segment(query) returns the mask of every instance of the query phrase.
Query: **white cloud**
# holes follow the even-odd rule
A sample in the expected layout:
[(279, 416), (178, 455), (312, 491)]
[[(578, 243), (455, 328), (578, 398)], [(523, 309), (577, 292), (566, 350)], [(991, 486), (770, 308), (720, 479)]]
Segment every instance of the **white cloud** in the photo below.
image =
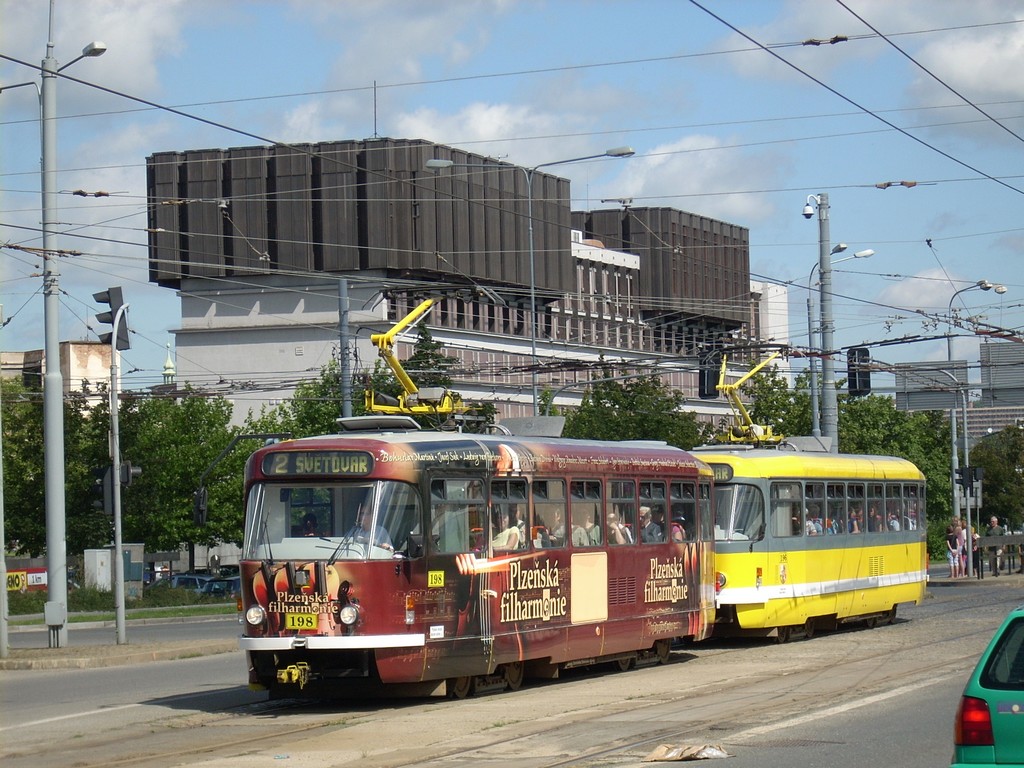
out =
[[(714, 151), (729, 142), (725, 139), (703, 135), (691, 135), (653, 148), (643, 157), (634, 158), (620, 174), (618, 181), (623, 193), (636, 197), (640, 205), (666, 205), (684, 210), (699, 210), (701, 214), (746, 226), (769, 218), (776, 213), (774, 205), (762, 196), (754, 194), (712, 194), (721, 189), (753, 190), (773, 186), (779, 176), (787, 172), (791, 161), (777, 152), (758, 152)], [(665, 197), (663, 203), (657, 197)]]

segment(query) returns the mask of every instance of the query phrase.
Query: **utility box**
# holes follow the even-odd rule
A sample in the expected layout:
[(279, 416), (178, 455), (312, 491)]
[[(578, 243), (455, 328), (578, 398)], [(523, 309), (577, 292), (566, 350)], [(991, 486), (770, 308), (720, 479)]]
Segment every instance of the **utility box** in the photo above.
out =
[(88, 588), (94, 588), (101, 591), (112, 591), (113, 579), (112, 549), (90, 549), (84, 551), (84, 586)]

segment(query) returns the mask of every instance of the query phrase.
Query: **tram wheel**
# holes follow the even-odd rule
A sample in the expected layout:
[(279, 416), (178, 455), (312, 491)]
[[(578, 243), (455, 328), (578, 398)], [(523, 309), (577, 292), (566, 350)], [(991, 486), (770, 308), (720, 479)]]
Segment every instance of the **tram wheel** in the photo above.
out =
[(658, 664), (666, 664), (669, 659), (671, 651), (671, 640), (660, 640), (655, 643), (654, 649)]
[(897, 605), (893, 605), (890, 610), (887, 617), (886, 616), (885, 623), (888, 625), (892, 625), (896, 619), (897, 611)]
[(865, 626), (869, 629), (873, 629), (877, 626), (879, 621), (877, 617), (870, 617), (865, 620)]
[(788, 626), (781, 626), (776, 628), (777, 629), (776, 642), (778, 644), (786, 644), (792, 639), (792, 628)]
[(475, 688), (475, 678), (468, 676), (452, 678), (446, 680), (446, 687), (447, 697), (451, 699), (461, 700), (473, 695)]
[(804, 637), (807, 639), (811, 639), (814, 635), (816, 629), (815, 624), (813, 617), (809, 617), (805, 622), (803, 630)]
[(525, 676), (525, 668), (523, 663), (518, 661), (504, 665), (504, 677), (508, 691), (518, 691), (522, 686)]
[(632, 656), (617, 659), (613, 663), (618, 671), (624, 672), (628, 671), (634, 667), (636, 659)]

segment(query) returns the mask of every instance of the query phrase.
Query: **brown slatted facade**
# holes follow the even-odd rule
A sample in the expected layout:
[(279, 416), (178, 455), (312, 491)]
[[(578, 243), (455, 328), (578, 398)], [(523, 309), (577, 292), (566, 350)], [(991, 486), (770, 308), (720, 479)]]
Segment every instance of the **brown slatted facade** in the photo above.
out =
[[(425, 141), (386, 139), (156, 153), (148, 158), (150, 280), (176, 289), (185, 276), (222, 277), (273, 272), (299, 273), (380, 270), (391, 276), (521, 286), (530, 285), (529, 234), (526, 175), (521, 168)], [(536, 285), (540, 299), (574, 290), (575, 273), (570, 247), (569, 181), (539, 172), (534, 174), (533, 200)], [(451, 159), (457, 166), (437, 172), (424, 169), (429, 158)]]

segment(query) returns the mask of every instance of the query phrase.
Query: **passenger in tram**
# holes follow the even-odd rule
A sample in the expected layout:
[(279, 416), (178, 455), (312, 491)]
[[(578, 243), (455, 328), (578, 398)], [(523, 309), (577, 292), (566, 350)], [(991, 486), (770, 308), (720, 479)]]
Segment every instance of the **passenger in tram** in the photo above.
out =
[(318, 523), (316, 514), (312, 512), (308, 512), (303, 519), (303, 536), (308, 537), (314, 537), (318, 535)]
[(681, 512), (674, 509), (670, 529), (670, 539), (674, 542), (682, 542), (686, 540), (685, 522), (685, 518)]
[(592, 543), (588, 531), (585, 526), (587, 521), (586, 511), (575, 505), (572, 511), (572, 528), (571, 539), (573, 547), (589, 547)]
[(824, 531), (821, 521), (820, 514), (820, 508), (817, 504), (812, 504), (807, 507), (805, 519), (805, 535), (811, 536), (822, 535)]
[(564, 517), (564, 513), (561, 508), (556, 507), (554, 510), (554, 519), (549, 529), (550, 545), (556, 547), (560, 547), (565, 543), (566, 537), (566, 529)]
[(628, 527), (624, 525), (621, 521), (618, 511), (614, 509), (607, 514), (609, 545), (623, 545), (633, 543), (632, 534)]
[(869, 532), (875, 533), (882, 532), (886, 529), (885, 523), (877, 507), (873, 505), (869, 509), (868, 524), (869, 528)]
[(901, 531), (901, 526), (898, 515), (894, 512), (890, 512), (888, 516), (888, 529), (891, 531)]
[(492, 537), (491, 544), (492, 549), (496, 551), (511, 551), (519, 548), (520, 536), (520, 531), (514, 520), (510, 519), (509, 507), (501, 506), (495, 514), (496, 522), (495, 528), (498, 532)]
[(863, 531), (863, 513), (859, 506), (860, 505), (855, 506), (851, 505), (848, 524), (848, 533), (853, 534), (861, 534)]
[(641, 539), (643, 543), (658, 543), (664, 541), (664, 536), (662, 528), (652, 520), (652, 509), (648, 506), (640, 506)]

